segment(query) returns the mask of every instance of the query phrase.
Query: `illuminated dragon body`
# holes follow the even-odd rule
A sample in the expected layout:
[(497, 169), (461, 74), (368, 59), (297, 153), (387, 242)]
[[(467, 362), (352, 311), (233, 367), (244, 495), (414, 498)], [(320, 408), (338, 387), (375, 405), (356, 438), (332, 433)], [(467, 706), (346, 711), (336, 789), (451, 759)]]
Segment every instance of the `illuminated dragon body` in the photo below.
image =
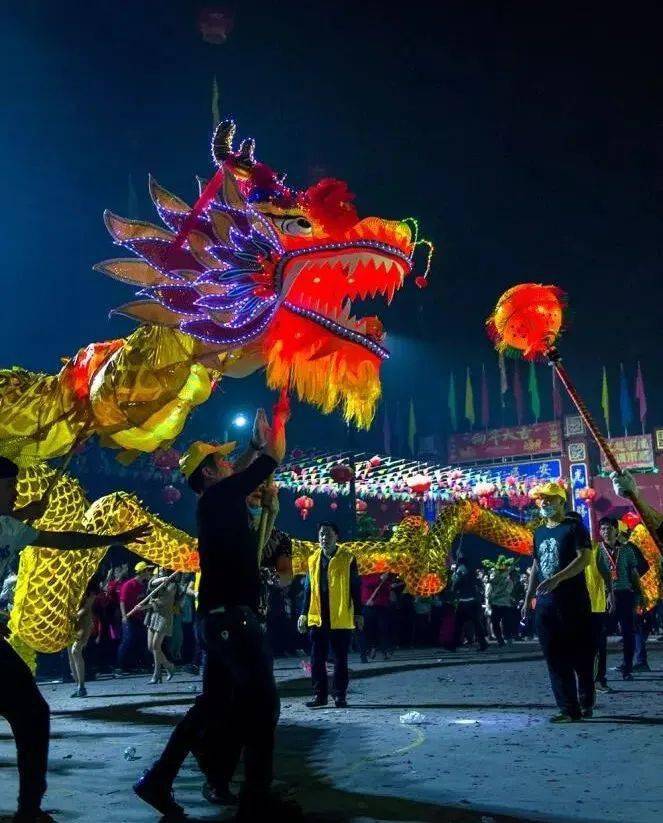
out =
[[(429, 596), (446, 588), (450, 554), (454, 542), (462, 533), (473, 534), (517, 554), (531, 555), (534, 529), (482, 507), (476, 502), (464, 501), (446, 506), (435, 523), (429, 524), (419, 517), (407, 517), (397, 528), (389, 541), (354, 541), (344, 545), (356, 556), (360, 574), (388, 571), (400, 575), (410, 593)], [(11, 641), (24, 657), (34, 665), (34, 651), (56, 652), (68, 645), (74, 637), (73, 618), (88, 581), (103, 558), (106, 549), (61, 552), (56, 550), (28, 548), (22, 552), (14, 604), (10, 620)], [(54, 486), (47, 513), (38, 525), (55, 530), (78, 528), (101, 532), (118, 532), (146, 522), (151, 523), (153, 530), (148, 543), (135, 548), (144, 558), (165, 568), (182, 571), (196, 571), (199, 565), (195, 539), (144, 509), (135, 496), (120, 492), (103, 497), (90, 505), (77, 481), (65, 475)], [(641, 549), (650, 563), (649, 571), (642, 578), (647, 607), (651, 608), (663, 594), (658, 551), (643, 526), (637, 526), (631, 538)], [(53, 478), (53, 469), (42, 466), (23, 469), (20, 476), (18, 505), (24, 505), (41, 497)], [(317, 547), (312, 542), (294, 539), (292, 543), (292, 562), (294, 574), (306, 573), (308, 555)]]
[(66, 454), (81, 440), (95, 433), (104, 445), (123, 450), (126, 458), (167, 445), (181, 432), (192, 408), (206, 401), (214, 384), (224, 376), (244, 376), (264, 366), (270, 388), (293, 388), (300, 398), (329, 412), (340, 405), (347, 420), (368, 428), (380, 394), (380, 366), (387, 355), (378, 318), (351, 318), (351, 300), (380, 294), (390, 301), (411, 271), (416, 244), (411, 223), (358, 217), (346, 184), (328, 178), (302, 192), (288, 188), (271, 169), (255, 160), (253, 141), (246, 140), (233, 151), (234, 123), (227, 121), (218, 126), (212, 149), (218, 170), (192, 209), (151, 179), (150, 192), (164, 227), (105, 213), (105, 221), (113, 240), (136, 256), (108, 260), (95, 266), (98, 271), (138, 288), (138, 298), (116, 310), (142, 324), (126, 338), (87, 346), (68, 361), (57, 376), (41, 375), (18, 369), (0, 371), (0, 453), (25, 466)]

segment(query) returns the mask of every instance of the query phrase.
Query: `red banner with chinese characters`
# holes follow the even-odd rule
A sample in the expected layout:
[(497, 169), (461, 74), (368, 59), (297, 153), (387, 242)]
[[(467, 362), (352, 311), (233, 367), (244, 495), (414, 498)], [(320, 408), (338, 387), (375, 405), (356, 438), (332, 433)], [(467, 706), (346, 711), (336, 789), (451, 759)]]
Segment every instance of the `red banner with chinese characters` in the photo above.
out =
[[(654, 467), (654, 454), (651, 434), (633, 436), (619, 437), (609, 440), (609, 444), (619, 464), (625, 469), (650, 468)], [(611, 472), (612, 470), (601, 451), (601, 467), (603, 472)]]
[(562, 437), (561, 424), (557, 422), (545, 422), (528, 425), (495, 429), (452, 435), (449, 441), (449, 463), (455, 463), (561, 452), (562, 448)]

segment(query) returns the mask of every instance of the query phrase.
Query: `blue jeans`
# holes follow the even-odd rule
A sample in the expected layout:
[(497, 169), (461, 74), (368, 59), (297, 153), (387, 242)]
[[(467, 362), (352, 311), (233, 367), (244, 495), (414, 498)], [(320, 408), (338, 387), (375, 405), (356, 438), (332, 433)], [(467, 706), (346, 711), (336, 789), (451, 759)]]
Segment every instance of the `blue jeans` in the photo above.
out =
[(143, 623), (143, 617), (137, 618), (130, 618), (122, 624), (122, 639), (118, 651), (118, 664), (121, 669), (125, 670), (129, 670), (137, 668), (144, 662), (147, 654), (147, 638), (146, 629)]

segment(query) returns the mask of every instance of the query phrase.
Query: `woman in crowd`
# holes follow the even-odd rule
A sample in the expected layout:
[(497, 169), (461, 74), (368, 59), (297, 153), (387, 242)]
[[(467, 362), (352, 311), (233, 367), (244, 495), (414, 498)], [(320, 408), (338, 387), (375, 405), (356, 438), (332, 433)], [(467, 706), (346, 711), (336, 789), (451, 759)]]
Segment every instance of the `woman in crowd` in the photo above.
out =
[(169, 572), (161, 568), (157, 568), (154, 575), (148, 584), (148, 595), (151, 595), (145, 620), (148, 637), (148, 649), (152, 653), (154, 664), (153, 674), (150, 683), (155, 684), (161, 684), (163, 671), (165, 668), (167, 682), (172, 679), (175, 669), (174, 664), (170, 662), (163, 651), (163, 643), (166, 637), (172, 637), (175, 604), (178, 588), (177, 577), (169, 581)]
[(80, 606), (77, 612), (75, 620), (76, 638), (69, 649), (69, 660), (72, 676), (77, 688), (70, 697), (87, 697), (87, 692), (85, 684), (85, 662), (83, 656), (83, 652), (92, 633), (94, 623), (93, 610), (95, 599), (100, 590), (99, 583), (93, 578), (88, 584)]

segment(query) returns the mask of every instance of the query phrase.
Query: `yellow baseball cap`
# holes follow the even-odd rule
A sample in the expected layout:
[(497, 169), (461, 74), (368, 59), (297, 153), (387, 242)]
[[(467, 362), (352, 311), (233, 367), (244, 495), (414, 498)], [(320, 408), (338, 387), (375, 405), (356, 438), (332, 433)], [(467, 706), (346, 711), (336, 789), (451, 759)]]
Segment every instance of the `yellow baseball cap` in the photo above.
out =
[(195, 441), (182, 456), (179, 462), (180, 470), (187, 480), (200, 465), (209, 455), (216, 454), (226, 457), (232, 453), (236, 446), (236, 442), (232, 442), (220, 444), (212, 444), (201, 441)]
[(135, 566), (135, 573), (141, 573), (148, 570), (155, 568), (153, 565), (144, 561), (139, 561)]
[(539, 499), (545, 497), (558, 497), (566, 501), (567, 497), (567, 492), (565, 488), (561, 483), (555, 482), (548, 482), (532, 488), (529, 494), (532, 499)]

